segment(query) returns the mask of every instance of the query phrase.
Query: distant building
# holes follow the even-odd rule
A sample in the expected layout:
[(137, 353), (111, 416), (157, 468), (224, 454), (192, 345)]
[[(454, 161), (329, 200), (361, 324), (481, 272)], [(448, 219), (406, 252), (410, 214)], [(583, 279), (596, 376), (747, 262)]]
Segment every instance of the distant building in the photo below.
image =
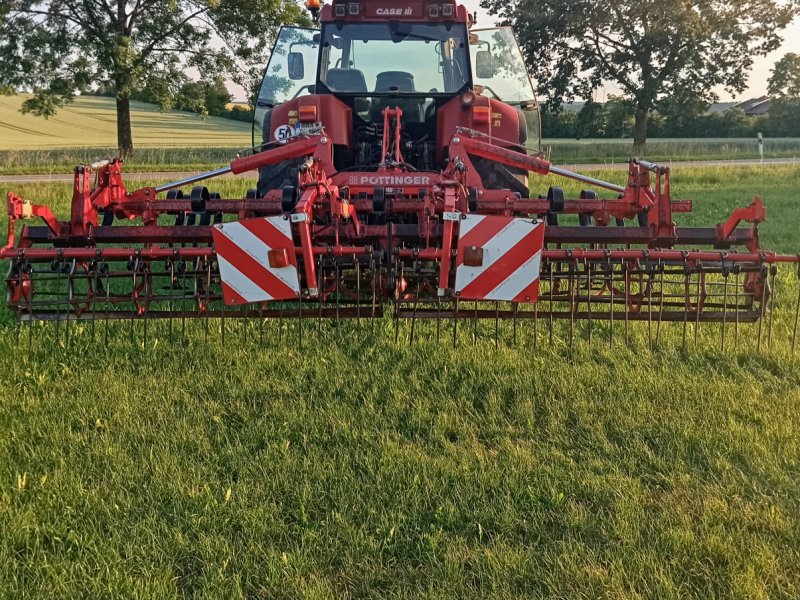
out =
[(771, 102), (771, 98), (765, 95), (757, 98), (753, 98), (737, 104), (732, 107), (743, 111), (746, 115), (751, 116), (767, 114), (769, 111)]

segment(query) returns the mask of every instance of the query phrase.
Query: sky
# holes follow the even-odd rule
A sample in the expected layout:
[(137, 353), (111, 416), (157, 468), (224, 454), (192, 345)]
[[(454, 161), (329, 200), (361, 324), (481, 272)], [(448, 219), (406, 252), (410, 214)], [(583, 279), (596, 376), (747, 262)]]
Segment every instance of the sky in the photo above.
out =
[[(775, 62), (788, 52), (800, 53), (800, 14), (794, 21), (783, 33), (784, 42), (782, 47), (764, 57), (756, 57), (748, 82), (749, 86), (747, 90), (734, 99), (722, 89), (717, 90), (721, 101), (742, 100), (767, 94), (767, 81)], [(479, 6), (479, 0), (460, 0), (471, 12), (478, 12), (478, 27), (489, 27), (498, 20)], [(608, 94), (618, 93), (617, 89), (612, 86), (608, 86), (598, 91), (595, 100), (603, 102)]]

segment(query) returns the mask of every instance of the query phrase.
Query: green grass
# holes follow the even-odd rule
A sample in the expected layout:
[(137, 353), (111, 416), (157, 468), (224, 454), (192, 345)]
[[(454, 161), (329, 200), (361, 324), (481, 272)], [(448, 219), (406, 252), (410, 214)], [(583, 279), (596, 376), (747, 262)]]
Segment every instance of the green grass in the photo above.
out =
[[(693, 161), (747, 159), (759, 158), (757, 140), (748, 138), (718, 138), (669, 139), (650, 138), (647, 143), (646, 155), (649, 160), (658, 161)], [(545, 139), (541, 145), (552, 161), (559, 164), (576, 163), (617, 163), (626, 162), (632, 155), (632, 141), (628, 139), (588, 139), (579, 141), (564, 139)], [(764, 142), (764, 158), (797, 158), (800, 163), (800, 138), (766, 138)]]
[[(52, 327), (34, 326), (32, 348), (27, 347), (28, 328), (17, 330), (3, 314), (0, 347), (0, 597), (170, 597), (257, 598), (422, 597), (797, 598), (800, 592), (800, 355), (792, 355), (788, 340), (798, 283), (793, 271), (781, 272), (773, 349), (756, 354), (754, 326), (743, 327), (740, 351), (721, 354), (717, 348), (719, 325), (702, 326), (699, 346), (680, 352), (679, 328), (670, 328), (655, 351), (648, 352), (645, 327), (635, 327), (630, 344), (609, 348), (599, 325), (589, 347), (583, 325), (572, 353), (562, 342), (532, 349), (528, 328), (525, 341), (512, 348), (507, 324), (498, 350), (485, 323), (485, 339), (475, 346), (463, 331), (457, 348), (435, 343), (430, 325), (420, 328), (416, 345), (394, 344), (393, 323), (325, 325), (318, 339), (313, 322), (305, 324), (303, 349), (298, 348), (296, 324), (268, 322), (261, 344), (257, 325), (227, 322), (224, 344), (214, 321), (207, 342), (201, 324), (190, 324), (186, 343), (170, 343), (166, 328), (150, 322), (147, 349), (141, 349), (142, 322), (131, 337), (127, 324), (111, 325), (109, 347), (91, 341), (89, 326), (72, 324), (68, 349), (62, 329), (55, 343)], [(674, 195), (696, 199), (694, 221), (710, 225), (759, 192), (767, 204), (770, 220), (762, 228), (764, 247), (797, 252), (799, 168), (767, 168), (679, 170), (674, 177)], [(35, 184), (14, 187), (31, 199), (50, 199), (64, 216), (70, 186)], [(225, 180), (219, 191), (242, 194), (249, 182)], [(533, 179), (537, 190), (555, 182)]]

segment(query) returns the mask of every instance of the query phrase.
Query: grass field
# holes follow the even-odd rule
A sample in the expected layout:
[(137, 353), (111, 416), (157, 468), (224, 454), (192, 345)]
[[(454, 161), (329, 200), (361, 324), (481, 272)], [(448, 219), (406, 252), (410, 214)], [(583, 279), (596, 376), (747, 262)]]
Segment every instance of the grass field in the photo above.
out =
[[(60, 111), (55, 118), (47, 120), (18, 113), (23, 96), (0, 97), (0, 174), (69, 172), (76, 165), (116, 155), (115, 106), (110, 98), (83, 97)], [(176, 111), (161, 114), (153, 105), (133, 103), (132, 119), (135, 153), (125, 166), (127, 171), (173, 171), (206, 169), (228, 162), (238, 153), (252, 145), (250, 124), (219, 118), (202, 119), (194, 114)], [(732, 138), (728, 139), (651, 139), (648, 143), (647, 158), (659, 161), (735, 159), (759, 157), (755, 139)], [(555, 163), (615, 163), (627, 161), (631, 153), (631, 139), (581, 140), (547, 139), (541, 145)], [(765, 140), (765, 158), (800, 158), (800, 138), (776, 138)]]
[[(681, 353), (675, 328), (651, 354), (643, 328), (636, 328), (630, 345), (609, 347), (599, 331), (591, 348), (584, 338), (570, 354), (563, 343), (534, 350), (529, 339), (511, 348), (507, 333), (497, 350), (489, 334), (475, 346), (464, 335), (455, 349), (423, 332), (413, 347), (395, 343), (391, 319), (380, 320), (376, 327), (327, 324), (318, 338), (309, 324), (300, 350), (294, 325), (268, 323), (262, 345), (253, 326), (229, 323), (224, 344), (214, 322), (207, 343), (201, 325), (191, 326), (186, 344), (170, 344), (165, 329), (152, 323), (145, 351), (124, 326), (112, 327), (108, 348), (91, 343), (87, 328), (73, 325), (69, 350), (53, 340), (52, 329), (37, 326), (32, 348), (3, 312), (0, 336), (0, 597), (495, 598), (797, 598), (800, 594), (800, 357), (791, 353), (788, 339), (798, 284), (794, 272), (781, 272), (774, 345), (770, 352), (755, 353), (753, 327), (743, 328), (740, 351), (718, 352), (718, 325), (703, 326), (699, 345)], [(691, 222), (714, 224), (758, 192), (768, 205), (769, 221), (762, 228), (763, 246), (791, 253), (800, 249), (800, 167), (750, 167), (741, 169), (685, 169), (674, 175), (674, 195), (697, 200)], [(32, 183), (14, 188), (32, 200), (49, 198), (65, 216), (70, 186)], [(225, 180), (220, 190), (224, 195), (242, 194), (249, 182)]]

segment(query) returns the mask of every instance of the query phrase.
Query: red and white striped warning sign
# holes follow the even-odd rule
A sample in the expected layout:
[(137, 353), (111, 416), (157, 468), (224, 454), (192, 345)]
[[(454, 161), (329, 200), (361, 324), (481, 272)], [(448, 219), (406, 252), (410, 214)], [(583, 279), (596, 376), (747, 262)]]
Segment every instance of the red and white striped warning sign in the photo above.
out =
[(299, 297), (300, 291), (296, 257), (289, 219), (280, 216), (248, 219), (215, 225), (212, 232), (222, 283), (223, 297), (226, 304), (239, 304), (277, 300), (285, 300)]
[(497, 216), (461, 215), (455, 277), (455, 294), (462, 299), (511, 301), (516, 302), (537, 302), (540, 266), (544, 238), (544, 224), (538, 220)]

